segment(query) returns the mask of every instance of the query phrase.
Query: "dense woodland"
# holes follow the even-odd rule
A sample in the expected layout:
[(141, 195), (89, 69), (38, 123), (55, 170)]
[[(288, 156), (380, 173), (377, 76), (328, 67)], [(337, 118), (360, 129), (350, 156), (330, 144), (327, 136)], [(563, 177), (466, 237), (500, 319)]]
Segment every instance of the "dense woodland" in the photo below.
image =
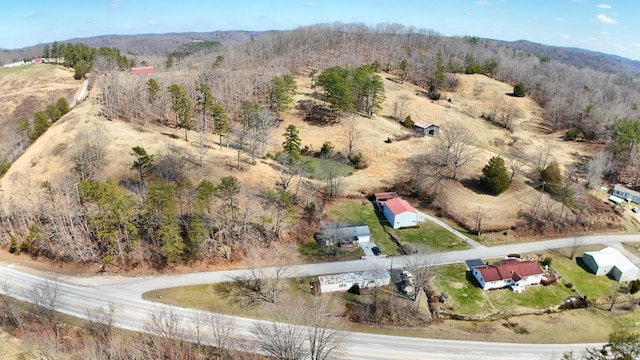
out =
[[(293, 142), (283, 149), (286, 156), (266, 153), (266, 142), (275, 130), (281, 112), (292, 108), (293, 76), (310, 76), (319, 90), (319, 97), (331, 105), (327, 112), (339, 115), (353, 111), (369, 117), (376, 112), (385, 94), (379, 74), (388, 73), (429, 90), (427, 95), (436, 100), (442, 90), (455, 90), (458, 73), (480, 73), (517, 86), (545, 108), (545, 132), (565, 131), (567, 141), (591, 141), (605, 144), (605, 150), (590, 161), (588, 178), (595, 184), (604, 178), (637, 182), (640, 177), (639, 127), (640, 82), (633, 76), (579, 68), (476, 37), (446, 38), (435, 32), (396, 25), (321, 24), (284, 32), (264, 34), (243, 43), (217, 44), (186, 52), (152, 54), (84, 51), (93, 61), (81, 60), (92, 66), (91, 87), (100, 89), (101, 114), (110, 119), (119, 119), (144, 126), (151, 123), (185, 129), (185, 140), (191, 130), (216, 136), (219, 146), (230, 146), (238, 151), (238, 168), (241, 153), (250, 154), (252, 164), (267, 156), (277, 158), (282, 179), (273, 188), (257, 189), (246, 186), (230, 175), (215, 183), (207, 180), (191, 184), (185, 174), (187, 163), (202, 163), (203, 150), (197, 160), (176, 146), (151, 155), (142, 147), (131, 148), (131, 179), (95, 180), (103, 166), (106, 145), (97, 134), (81, 134), (76, 141), (72, 169), (65, 177), (43, 183), (33, 209), (13, 208), (0, 215), (0, 243), (13, 251), (72, 262), (114, 264), (127, 268), (148, 264), (158, 268), (197, 261), (232, 261), (243, 256), (252, 248), (285, 239), (298, 244), (308, 239), (316, 227), (323, 201), (338, 194), (339, 175), (322, 182), (310, 180), (304, 163), (298, 161), (293, 129), (289, 134)], [(154, 65), (158, 73), (152, 76), (131, 76), (121, 69), (125, 63)], [(454, 153), (446, 152), (446, 162), (436, 168), (454, 170), (445, 176), (455, 180), (457, 168), (465, 162)], [(496, 109), (491, 119), (509, 119), (508, 109)], [(427, 198), (437, 191), (412, 188), (414, 192)], [(350, 152), (341, 161), (355, 163), (356, 156)], [(460, 131), (453, 140), (459, 143), (465, 131)]]

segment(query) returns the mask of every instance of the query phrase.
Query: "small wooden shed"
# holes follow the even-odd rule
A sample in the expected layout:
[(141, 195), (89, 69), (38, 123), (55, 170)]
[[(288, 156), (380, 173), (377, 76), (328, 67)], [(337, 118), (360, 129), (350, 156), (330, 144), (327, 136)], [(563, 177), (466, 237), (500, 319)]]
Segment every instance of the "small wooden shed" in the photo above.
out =
[(439, 134), (439, 126), (429, 123), (425, 121), (419, 121), (415, 123), (414, 122), (413, 129), (414, 131), (419, 132), (426, 135), (435, 136)]

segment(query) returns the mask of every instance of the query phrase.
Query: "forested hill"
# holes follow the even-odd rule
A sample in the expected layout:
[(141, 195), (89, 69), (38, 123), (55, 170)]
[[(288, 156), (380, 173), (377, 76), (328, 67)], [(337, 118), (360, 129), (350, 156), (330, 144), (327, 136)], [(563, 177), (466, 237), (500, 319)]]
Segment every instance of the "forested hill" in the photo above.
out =
[[(275, 33), (276, 31), (259, 32), (237, 30), (239, 31), (226, 31), (150, 34), (128, 35), (106, 35), (65, 40), (61, 39), (59, 43), (83, 43), (95, 48), (104, 47), (118, 48), (125, 53), (156, 55), (166, 55), (179, 50), (185, 44), (195, 41), (202, 41), (217, 42), (221, 44), (235, 44), (244, 43), (263, 36)], [(491, 40), (523, 52), (581, 68), (586, 68), (616, 74), (640, 75), (640, 62), (614, 55), (581, 49), (546, 45), (524, 40), (513, 41)], [(45, 43), (14, 50), (0, 49), (0, 63), (7, 63), (26, 58), (41, 56)]]
[[(218, 31), (197, 33), (193, 32), (183, 33), (150, 34), (128, 35), (104, 35), (84, 38), (62, 39), (58, 40), (59, 43), (82, 43), (94, 48), (106, 47), (119, 49), (124, 53), (155, 55), (166, 55), (179, 50), (185, 45), (195, 41), (216, 42), (222, 44), (235, 44), (248, 42), (251, 38), (255, 38), (272, 32), (239, 31)], [(30, 58), (42, 56), (44, 46), (52, 44), (39, 44), (19, 49), (0, 49), (0, 65)]]
[(640, 74), (640, 61), (633, 60), (614, 55), (591, 51), (583, 49), (552, 46), (545, 45), (524, 40), (520, 40), (511, 42), (496, 40), (494, 41), (504, 44), (509, 47), (536, 55), (541, 57), (582, 68), (588, 68), (599, 71), (617, 74), (623, 74), (636, 75)]

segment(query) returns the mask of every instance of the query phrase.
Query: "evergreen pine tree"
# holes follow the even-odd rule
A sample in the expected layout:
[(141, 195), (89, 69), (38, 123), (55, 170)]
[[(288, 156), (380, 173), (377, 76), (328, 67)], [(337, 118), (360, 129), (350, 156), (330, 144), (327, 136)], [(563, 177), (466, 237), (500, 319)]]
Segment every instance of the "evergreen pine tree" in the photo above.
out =
[(498, 195), (507, 190), (510, 185), (509, 178), (504, 160), (501, 156), (493, 156), (488, 163), (482, 170), (483, 176), (481, 177), (480, 182), (489, 192), (495, 195)]

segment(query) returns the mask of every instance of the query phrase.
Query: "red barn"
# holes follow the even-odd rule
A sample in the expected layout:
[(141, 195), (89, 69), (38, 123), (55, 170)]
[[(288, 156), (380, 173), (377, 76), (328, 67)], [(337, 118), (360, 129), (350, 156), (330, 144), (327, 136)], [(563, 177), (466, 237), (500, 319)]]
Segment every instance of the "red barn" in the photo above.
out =
[(131, 74), (136, 75), (143, 73), (147, 75), (150, 75), (154, 73), (154, 67), (152, 66), (146, 66), (144, 67), (132, 67), (131, 70)]

